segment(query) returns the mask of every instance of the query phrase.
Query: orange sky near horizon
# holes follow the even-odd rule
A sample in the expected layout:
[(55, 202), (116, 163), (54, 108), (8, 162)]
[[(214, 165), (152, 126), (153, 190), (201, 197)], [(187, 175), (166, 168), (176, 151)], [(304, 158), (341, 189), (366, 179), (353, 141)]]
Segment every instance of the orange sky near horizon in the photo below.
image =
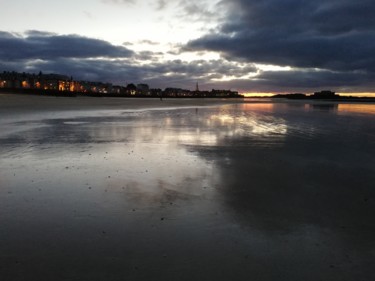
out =
[[(339, 92), (335, 94), (337, 94), (341, 96), (346, 96), (363, 97), (370, 97), (375, 98), (375, 93), (370, 92), (368, 93), (339, 93)], [(241, 93), (246, 97), (270, 97), (280, 93)], [(286, 93), (282, 93), (280, 94), (284, 94)]]

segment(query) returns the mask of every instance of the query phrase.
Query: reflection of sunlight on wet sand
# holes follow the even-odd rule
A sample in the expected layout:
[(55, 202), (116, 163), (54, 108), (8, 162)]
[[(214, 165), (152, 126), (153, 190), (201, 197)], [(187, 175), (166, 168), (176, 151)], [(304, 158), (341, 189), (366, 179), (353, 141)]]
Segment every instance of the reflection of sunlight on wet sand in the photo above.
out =
[[(29, 145), (27, 152), (18, 155), (19, 159), (13, 159), (10, 153), (6, 154), (8, 164), (11, 164), (24, 174), (26, 180), (36, 180), (40, 173), (26, 168), (33, 165), (41, 167), (39, 171), (49, 171), (48, 180), (53, 183), (64, 182), (66, 177), (73, 182), (92, 187), (92, 192), (106, 189), (121, 192), (125, 185), (125, 190), (134, 193), (147, 193), (149, 199), (153, 196), (165, 191), (192, 196), (203, 194), (202, 186), (214, 186), (216, 181), (214, 164), (201, 158), (187, 150), (186, 146), (205, 146), (230, 145), (232, 139), (246, 137), (245, 145), (274, 146), (282, 142), (288, 132), (285, 120), (266, 113), (274, 111), (275, 104), (242, 104), (203, 109), (183, 109), (179, 111), (145, 111), (136, 116), (131, 112), (114, 117), (86, 117), (46, 119), (42, 125), (46, 125), (35, 130), (30, 126), (28, 133), (22, 136)], [(71, 194), (79, 192), (72, 187)], [(8, 175), (12, 176), (11, 169), (7, 169)], [(41, 139), (45, 144), (39, 144)]]
[(339, 104), (338, 107), (338, 112), (341, 113), (351, 113), (370, 114), (375, 114), (375, 104)]
[(246, 103), (242, 105), (243, 110), (248, 111), (248, 110), (255, 111), (270, 112), (274, 112), (275, 108), (275, 104), (271, 103)]
[[(285, 135), (287, 132), (287, 125), (280, 119), (273, 118), (268, 120), (267, 119), (263, 120), (258, 119), (258, 117), (254, 115), (246, 116), (235, 117), (228, 115), (212, 115), (210, 118), (213, 122), (218, 121), (222, 126), (227, 126), (229, 135), (231, 136), (242, 135), (242, 136), (249, 135), (260, 135), (265, 136), (274, 134), (278, 134)], [(229, 126), (234, 126), (230, 128)]]
[(180, 144), (189, 145), (212, 145), (212, 146), (217, 144), (218, 138), (217, 134), (213, 134), (208, 132), (183, 132), (185, 133), (180, 133), (176, 136), (167, 136), (170, 142), (171, 141), (175, 141)]
[(274, 108), (274, 104), (244, 104), (240, 106), (241, 111), (236, 111), (236, 113), (223, 111), (216, 114), (212, 114), (209, 118), (209, 123), (214, 126), (220, 126), (221, 130), (221, 133), (226, 132), (226, 136), (235, 137), (249, 136), (253, 137), (260, 136), (264, 137), (269, 136), (283, 136), (287, 134), (287, 126), (284, 120), (276, 117), (256, 114), (256, 111), (262, 111), (273, 112)]
[[(170, 113), (162, 114), (155, 118), (140, 118), (131, 122), (106, 122), (106, 126), (90, 130), (91, 139), (100, 140), (110, 139), (120, 141), (167, 144), (180, 145), (195, 145), (214, 146), (220, 143), (224, 143), (226, 138), (234, 138), (246, 136), (254, 138), (261, 137), (284, 137), (287, 133), (287, 126), (284, 119), (262, 113), (265, 111), (274, 111), (274, 104), (243, 104), (245, 105), (225, 106), (215, 109), (210, 109), (199, 114), (189, 111), (179, 113), (177, 117)], [(186, 126), (192, 122), (194, 122), (194, 126)], [(155, 119), (159, 125), (155, 127)]]

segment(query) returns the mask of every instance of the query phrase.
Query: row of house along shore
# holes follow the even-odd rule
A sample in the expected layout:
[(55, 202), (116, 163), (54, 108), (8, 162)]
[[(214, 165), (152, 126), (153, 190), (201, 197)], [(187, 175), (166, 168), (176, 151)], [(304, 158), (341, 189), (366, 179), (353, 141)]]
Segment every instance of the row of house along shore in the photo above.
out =
[(74, 81), (73, 78), (65, 75), (55, 74), (44, 74), (41, 72), (37, 74), (9, 72), (4, 71), (3, 73), (0, 73), (0, 88), (15, 89), (35, 89), (56, 91), (67, 92), (78, 92), (109, 93), (112, 89), (112, 85), (108, 83), (93, 82), (83, 81)]
[(92, 94), (117, 96), (162, 97), (243, 97), (236, 92), (227, 90), (200, 91), (197, 82), (195, 91), (193, 91), (177, 88), (166, 88), (165, 90), (157, 89), (152, 89), (146, 84), (129, 84), (126, 86), (117, 86), (110, 83), (83, 81), (79, 81), (73, 80), (73, 77), (57, 74), (44, 74), (41, 72), (37, 74), (10, 72), (5, 71), (0, 74), (0, 89), (7, 89), (24, 91), (45, 92), (52, 92), (62, 94), (78, 93), (87, 94)]

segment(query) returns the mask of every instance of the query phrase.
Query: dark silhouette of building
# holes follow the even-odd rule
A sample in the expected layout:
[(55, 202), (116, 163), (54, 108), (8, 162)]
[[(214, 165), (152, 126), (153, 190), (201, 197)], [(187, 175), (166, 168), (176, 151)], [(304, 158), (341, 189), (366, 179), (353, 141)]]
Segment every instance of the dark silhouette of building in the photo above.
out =
[(332, 98), (336, 97), (336, 96), (335, 92), (333, 92), (329, 90), (323, 90), (325, 91), (315, 92), (313, 95), (314, 98)]
[(209, 98), (216, 97), (220, 98), (239, 97), (244, 97), (235, 92), (228, 90), (223, 90), (201, 91), (197, 81), (195, 91), (179, 88), (166, 88), (164, 91), (160, 89), (150, 89), (147, 84), (140, 84), (136, 85), (132, 83), (128, 84), (126, 87), (122, 86), (113, 85), (109, 83), (82, 81), (75, 81), (72, 76), (69, 76), (57, 74), (45, 74), (40, 71), (39, 74), (8, 72), (4, 71), (3, 73), (0, 73), (0, 88), (7, 89), (11, 89), (24, 92), (31, 92), (40, 93), (40, 91), (49, 92), (61, 95), (81, 93), (97, 96), (106, 95), (136, 97), (172, 97), (181, 98), (185, 97), (192, 98)]

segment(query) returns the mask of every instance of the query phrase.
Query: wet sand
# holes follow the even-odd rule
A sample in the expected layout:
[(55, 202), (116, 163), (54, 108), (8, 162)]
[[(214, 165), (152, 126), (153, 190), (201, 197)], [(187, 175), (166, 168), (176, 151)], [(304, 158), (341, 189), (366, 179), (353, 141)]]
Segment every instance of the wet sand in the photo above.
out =
[(375, 169), (375, 114), (372, 106), (330, 103), (286, 102), (241, 102), (237, 100), (184, 100), (77, 98), (45, 97), (1, 94), (0, 101), (0, 274), (2, 280), (312, 280), (370, 280), (374, 277), (375, 243), (374, 203)]
[(193, 99), (170, 98), (163, 98), (161, 102), (159, 98), (120, 98), (112, 97), (108, 98), (100, 97), (83, 97), (85, 96), (69, 97), (36, 95), (18, 94), (8, 94), (0, 93), (0, 108), (2, 112), (14, 109), (25, 111), (55, 110), (59, 111), (64, 110), (95, 110), (126, 109), (154, 108), (177, 107), (202, 106), (207, 105), (211, 106), (217, 104), (228, 104), (241, 103), (242, 99), (223, 99), (217, 98), (203, 99), (191, 98)]

